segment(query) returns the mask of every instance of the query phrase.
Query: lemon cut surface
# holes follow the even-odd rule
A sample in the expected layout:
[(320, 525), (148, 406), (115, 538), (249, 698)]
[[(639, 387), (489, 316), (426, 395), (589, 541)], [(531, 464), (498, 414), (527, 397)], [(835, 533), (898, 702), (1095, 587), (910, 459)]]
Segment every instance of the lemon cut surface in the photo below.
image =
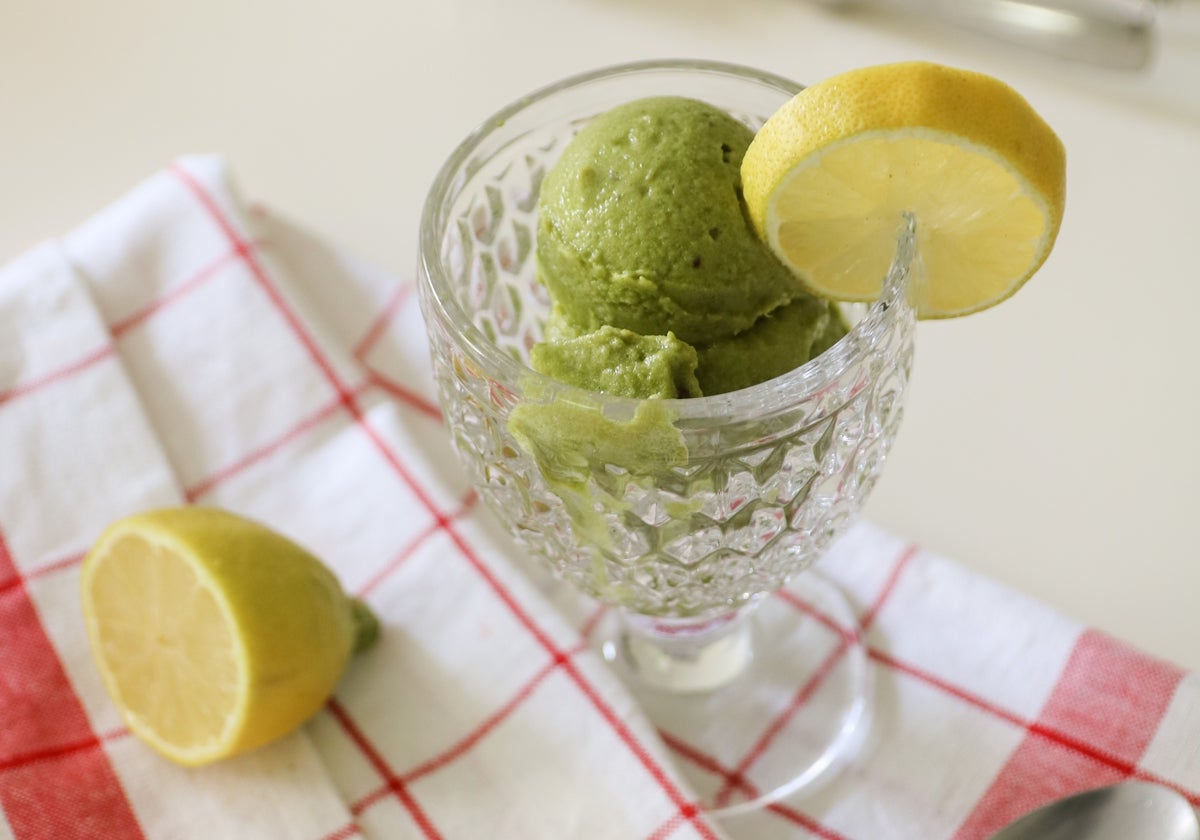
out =
[(760, 236), (814, 293), (841, 301), (874, 300), (893, 257), (903, 216), (911, 213), (916, 221), (918, 249), (928, 278), (917, 291), (920, 318), (954, 317), (985, 309), (1011, 296), (1046, 261), (1059, 231), (1065, 203), (1065, 149), (1055, 133), (1018, 92), (988, 75), (922, 62), (909, 62), (859, 69), (836, 75), (800, 92), (767, 120), (750, 145), (741, 168), (748, 213)]
[(108, 690), (131, 731), (163, 755), (183, 765), (201, 765), (250, 750), (291, 732), (322, 706), (340, 678), (352, 653), (372, 640), (378, 627), (364, 605), (347, 597), (332, 573), (306, 550), (262, 525), (216, 509), (178, 508), (136, 514), (110, 525), (86, 557), (82, 569), (83, 612), (94, 658)]

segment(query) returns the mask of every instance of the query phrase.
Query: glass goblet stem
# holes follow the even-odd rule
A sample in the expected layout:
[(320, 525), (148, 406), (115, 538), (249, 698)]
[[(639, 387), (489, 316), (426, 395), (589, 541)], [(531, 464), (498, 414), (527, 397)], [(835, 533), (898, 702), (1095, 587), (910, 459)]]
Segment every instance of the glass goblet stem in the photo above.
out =
[(756, 601), (717, 616), (693, 618), (655, 618), (624, 611), (618, 612), (616, 632), (601, 647), (606, 660), (649, 688), (678, 693), (702, 692), (716, 689), (731, 682), (743, 671), (753, 656), (749, 618), (757, 605)]

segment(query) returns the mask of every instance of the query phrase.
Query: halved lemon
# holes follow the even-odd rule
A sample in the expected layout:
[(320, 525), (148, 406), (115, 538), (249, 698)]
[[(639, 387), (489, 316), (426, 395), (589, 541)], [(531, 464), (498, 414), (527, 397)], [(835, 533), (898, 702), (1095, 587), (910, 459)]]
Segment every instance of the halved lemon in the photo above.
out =
[(365, 606), (345, 595), (333, 573), (309, 552), (265, 526), (221, 510), (187, 507), (151, 511), (124, 518), (109, 526), (85, 558), (82, 568), (83, 612), (93, 654), (107, 688), (131, 731), (165, 756), (185, 766), (201, 765), (250, 750), (294, 730), (323, 705), (341, 676), (352, 653), (374, 640), (378, 625)]
[(741, 166), (748, 213), (760, 236), (814, 293), (837, 300), (862, 301), (876, 298), (895, 251), (897, 233), (905, 213), (915, 216), (918, 249), (928, 278), (918, 291), (918, 314), (923, 318), (954, 317), (985, 309), (1011, 296), (1046, 260), (1058, 234), (1065, 205), (1066, 159), (1062, 141), (1029, 103), (1010, 86), (985, 74), (923, 62), (908, 62), (848, 70), (803, 90), (768, 119), (752, 141)]

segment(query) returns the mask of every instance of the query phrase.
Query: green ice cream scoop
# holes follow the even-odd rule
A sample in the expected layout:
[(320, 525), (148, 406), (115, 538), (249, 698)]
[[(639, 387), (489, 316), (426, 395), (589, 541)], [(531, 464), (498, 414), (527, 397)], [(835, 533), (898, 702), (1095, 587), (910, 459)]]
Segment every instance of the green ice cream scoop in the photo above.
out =
[(617, 327), (605, 326), (576, 336), (538, 343), (531, 350), (531, 362), (535, 369), (566, 383), (607, 394), (643, 399), (692, 397), (702, 395), (696, 378), (697, 354), (693, 347), (678, 340), (673, 334), (644, 336)]
[(764, 316), (749, 330), (696, 348), (698, 359), (696, 372), (699, 385), (705, 395), (720, 394), (752, 386), (795, 369), (821, 353), (846, 334), (848, 327), (839, 309), (828, 301), (808, 295), (801, 295), (792, 301)]
[(722, 110), (702, 102), (682, 97), (653, 97), (620, 105), (591, 120), (576, 136), (540, 186), (537, 252), (540, 279), (568, 319), (586, 330), (608, 325), (647, 335), (674, 334), (685, 343), (704, 344), (742, 332), (762, 316), (799, 295), (799, 282), (756, 236), (746, 215), (741, 192), (740, 163), (753, 135), (751, 129)]

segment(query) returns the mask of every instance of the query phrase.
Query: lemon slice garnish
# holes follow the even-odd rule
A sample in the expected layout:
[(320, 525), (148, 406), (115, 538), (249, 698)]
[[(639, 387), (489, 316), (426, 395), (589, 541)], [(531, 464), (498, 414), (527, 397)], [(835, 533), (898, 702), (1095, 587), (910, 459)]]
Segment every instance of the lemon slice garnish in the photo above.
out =
[(800, 92), (767, 120), (750, 145), (741, 168), (748, 212), (760, 236), (814, 293), (839, 300), (859, 301), (875, 299), (893, 256), (900, 219), (908, 212), (916, 218), (918, 250), (925, 265), (927, 280), (918, 291), (918, 314), (923, 318), (954, 317), (985, 309), (1011, 296), (1046, 261), (1059, 231), (1065, 203), (1065, 151), (1059, 138), (1023, 97), (1003, 82), (984, 74), (921, 62), (912, 62), (863, 68), (836, 75)]

